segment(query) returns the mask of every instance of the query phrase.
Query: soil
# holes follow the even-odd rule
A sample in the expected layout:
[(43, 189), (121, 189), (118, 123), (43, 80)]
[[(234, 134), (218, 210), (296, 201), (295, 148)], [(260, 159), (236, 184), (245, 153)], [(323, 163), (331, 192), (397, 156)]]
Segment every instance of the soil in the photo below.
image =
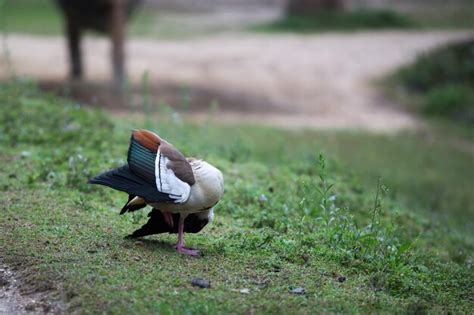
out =
[[(306, 127), (321, 128), (357, 128), (383, 132), (417, 127), (419, 123), (414, 117), (382, 96), (373, 85), (373, 81), (402, 65), (411, 61), (420, 53), (446, 43), (468, 37), (468, 32), (454, 32), (383, 31), (379, 32), (332, 33), (313, 35), (278, 35), (237, 33), (216, 35), (185, 40), (167, 40), (133, 39), (128, 42), (128, 69), (130, 84), (125, 97), (119, 95), (109, 84), (110, 70), (108, 54), (109, 46), (105, 38), (87, 38), (83, 50), (85, 54), (86, 82), (68, 82), (65, 78), (67, 71), (67, 60), (63, 38), (38, 36), (10, 35), (7, 41), (9, 64), (17, 75), (32, 77), (40, 81), (43, 87), (118, 112), (141, 111), (144, 77), (146, 79), (152, 107), (165, 103), (195, 119), (206, 117), (212, 103), (219, 104), (218, 119), (225, 122), (244, 121), (294, 128)], [(4, 58), (0, 73), (0, 77), (6, 77), (8, 73)]]
[(52, 304), (49, 300), (48, 292), (29, 288), (23, 282), (19, 280), (21, 278), (12, 270), (3, 264), (0, 258), (0, 315), (25, 315), (48, 314), (57, 314), (62, 313), (62, 304), (56, 301)]

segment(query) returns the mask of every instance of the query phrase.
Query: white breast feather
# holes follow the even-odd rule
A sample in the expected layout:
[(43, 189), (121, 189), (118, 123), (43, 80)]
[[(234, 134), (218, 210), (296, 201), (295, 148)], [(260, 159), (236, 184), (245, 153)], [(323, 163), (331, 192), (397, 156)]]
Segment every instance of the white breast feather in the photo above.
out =
[(167, 167), (169, 159), (161, 154), (158, 149), (157, 156), (155, 162), (155, 170), (156, 184), (158, 191), (169, 194), (175, 203), (184, 203), (188, 200), (190, 195), (191, 189), (190, 185), (184, 182), (177, 177), (171, 169)]

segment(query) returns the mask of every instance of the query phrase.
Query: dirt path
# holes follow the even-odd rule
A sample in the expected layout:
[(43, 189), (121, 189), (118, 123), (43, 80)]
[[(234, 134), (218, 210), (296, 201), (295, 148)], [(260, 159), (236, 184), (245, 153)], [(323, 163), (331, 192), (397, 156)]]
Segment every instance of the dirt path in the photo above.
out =
[(51, 314), (57, 314), (60, 312), (59, 305), (50, 305), (47, 301), (46, 296), (32, 293), (28, 295), (21, 293), (20, 284), (14, 272), (4, 265), (0, 256), (0, 315), (28, 315)]
[[(154, 104), (163, 99), (176, 107), (184, 85), (194, 117), (199, 117), (214, 99), (219, 101), (221, 113), (219, 119), (225, 121), (241, 120), (290, 127), (343, 128), (359, 128), (377, 131), (391, 131), (416, 126), (417, 122), (412, 116), (393, 106), (376, 91), (370, 82), (391, 70), (414, 59), (417, 54), (444, 43), (469, 36), (469, 34), (460, 32), (391, 32), (331, 33), (310, 36), (296, 35), (270, 35), (240, 34), (224, 35), (188, 40), (162, 41), (135, 39), (128, 43), (128, 69), (132, 82), (139, 83), (145, 71), (149, 73)], [(17, 74), (30, 76), (46, 82), (51, 86), (63, 82), (66, 72), (66, 56), (62, 38), (12, 35), (7, 39), (11, 61)], [(104, 39), (88, 38), (85, 45), (87, 78), (95, 82), (102, 82), (109, 79), (108, 44)], [(0, 76), (6, 76), (5, 59), (0, 66)], [(95, 96), (90, 98), (91, 103), (98, 100)]]

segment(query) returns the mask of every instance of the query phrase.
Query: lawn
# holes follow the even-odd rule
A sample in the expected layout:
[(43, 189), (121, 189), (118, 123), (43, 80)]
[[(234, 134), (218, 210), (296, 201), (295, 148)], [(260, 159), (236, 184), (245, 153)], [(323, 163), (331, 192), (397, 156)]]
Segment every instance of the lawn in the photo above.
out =
[(58, 10), (54, 4), (54, 1), (44, 0), (0, 0), (0, 28), (2, 32), (16, 32), (34, 34), (60, 34), (62, 31), (62, 20)]
[[(37, 35), (63, 35), (63, 18), (58, 7), (56, 5), (54, 0), (0, 0), (0, 30), (9, 33), (23, 33)], [(156, 28), (155, 23), (160, 16), (159, 12), (152, 10), (139, 10), (133, 16), (128, 26), (129, 33), (133, 36), (138, 34), (152, 36)], [(169, 32), (168, 28), (162, 32)]]
[(343, 11), (344, 10), (323, 10), (319, 12), (305, 15), (290, 15), (284, 16), (280, 19), (272, 22), (252, 27), (253, 30), (274, 33), (272, 32), (313, 33), (332, 31), (348, 31), (381, 30), (393, 29), (408, 30), (412, 29), (419, 30), (445, 30), (468, 29), (474, 28), (474, 5), (467, 1), (448, 4), (435, 3), (430, 6), (429, 4), (420, 4), (419, 7), (414, 6), (412, 10), (403, 11), (399, 11), (387, 9), (379, 9), (361, 8)]
[(342, 11), (323, 11), (311, 15), (293, 16), (286, 16), (277, 21), (255, 27), (256, 30), (271, 32), (285, 32), (310, 33), (328, 31), (352, 31), (372, 29), (407, 29), (416, 27), (416, 23), (405, 15), (397, 13), (393, 11), (385, 10), (358, 10), (350, 12)]
[[(323, 12), (310, 16), (296, 16), (284, 17), (279, 20), (261, 25), (248, 26), (251, 31), (308, 33), (330, 31), (346, 31), (376, 29), (472, 29), (474, 25), (474, 5), (466, 1), (465, 4), (461, 4), (439, 7), (425, 7), (405, 13), (401, 13), (390, 10), (377, 10), (361, 9), (350, 11)], [(41, 35), (57, 35), (62, 34), (62, 18), (53, 0), (0, 0), (0, 30), (9, 33), (23, 33)], [(131, 36), (138, 36), (156, 38), (186, 38), (198, 35), (220, 32), (224, 30), (235, 30), (235, 27), (223, 25), (207, 26), (205, 20), (197, 23), (192, 21), (194, 16), (188, 13), (167, 12), (148, 7), (137, 10), (128, 25), (128, 31)], [(199, 12), (194, 17), (199, 17)]]
[[(472, 263), (474, 244), (473, 222), (474, 208), (472, 156), (443, 137), (430, 140), (416, 132), (393, 135), (373, 135), (361, 132), (288, 131), (248, 125), (185, 124), (168, 112), (147, 113), (148, 119), (118, 118), (88, 108), (77, 102), (42, 93), (31, 82), (18, 81), (0, 84), (0, 137), (2, 166), (0, 180), (2, 215), (0, 219), (0, 253), (5, 263), (18, 270), (24, 292), (45, 292), (50, 299), (63, 301), (67, 312), (94, 313), (160, 313), (164, 314), (227, 313), (401, 312), (440, 312), (473, 313), (474, 281)], [(152, 129), (181, 149), (185, 154), (204, 158), (223, 170), (226, 182), (224, 199), (216, 207), (216, 220), (199, 234), (185, 236), (188, 244), (201, 250), (203, 256), (195, 258), (177, 254), (171, 247), (176, 235), (162, 235), (127, 241), (124, 237), (145, 222), (148, 209), (133, 215), (117, 215), (127, 196), (103, 187), (87, 185), (87, 179), (103, 170), (125, 163), (130, 129), (143, 127)], [(211, 288), (201, 289), (190, 285), (194, 276), (210, 280)], [(295, 294), (290, 290), (303, 287), (305, 294)]]

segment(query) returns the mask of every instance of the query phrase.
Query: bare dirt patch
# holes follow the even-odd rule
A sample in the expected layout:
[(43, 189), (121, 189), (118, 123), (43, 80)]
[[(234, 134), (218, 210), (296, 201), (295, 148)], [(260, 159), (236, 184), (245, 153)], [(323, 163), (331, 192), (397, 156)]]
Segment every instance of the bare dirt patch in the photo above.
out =
[[(195, 118), (206, 114), (212, 103), (219, 104), (218, 120), (255, 122), (288, 127), (339, 128), (358, 128), (384, 132), (416, 127), (419, 123), (416, 119), (388, 101), (374, 88), (371, 82), (397, 67), (414, 59), (417, 54), (447, 42), (464, 38), (471, 34), (461, 32), (391, 32), (331, 33), (310, 36), (288, 35), (228, 34), (196, 39), (159, 41), (155, 40), (135, 39), (128, 43), (128, 66), (131, 85), (128, 96), (125, 100), (106, 84), (110, 75), (108, 55), (108, 44), (104, 39), (88, 38), (85, 43), (87, 84), (65, 83), (64, 79), (67, 69), (64, 40), (57, 37), (10, 36), (8, 40), (10, 62), (17, 74), (32, 77), (41, 81), (43, 87), (119, 112), (139, 108), (141, 97), (140, 83), (145, 73), (149, 76), (149, 90), (152, 106), (165, 103), (180, 111), (185, 111)], [(6, 66), (0, 68), (0, 76), (6, 77)]]
[(39, 290), (30, 285), (30, 286), (11, 269), (4, 265), (0, 258), (0, 314), (17, 315), (54, 314), (60, 314), (63, 310), (63, 305), (57, 301), (51, 302), (48, 290)]

